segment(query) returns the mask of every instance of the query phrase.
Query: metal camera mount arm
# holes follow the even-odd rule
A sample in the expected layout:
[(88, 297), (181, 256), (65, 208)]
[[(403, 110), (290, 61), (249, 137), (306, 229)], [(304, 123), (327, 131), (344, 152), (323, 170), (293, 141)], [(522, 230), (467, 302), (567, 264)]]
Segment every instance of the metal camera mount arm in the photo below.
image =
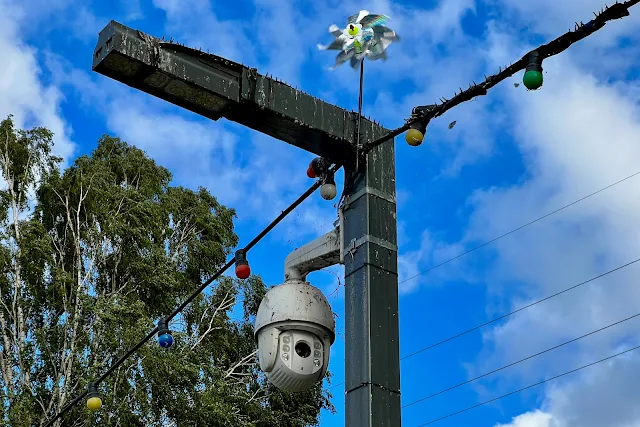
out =
[(340, 225), (335, 229), (295, 250), (288, 255), (285, 260), (285, 281), (305, 281), (308, 274), (343, 262), (343, 256), (342, 251), (343, 245)]

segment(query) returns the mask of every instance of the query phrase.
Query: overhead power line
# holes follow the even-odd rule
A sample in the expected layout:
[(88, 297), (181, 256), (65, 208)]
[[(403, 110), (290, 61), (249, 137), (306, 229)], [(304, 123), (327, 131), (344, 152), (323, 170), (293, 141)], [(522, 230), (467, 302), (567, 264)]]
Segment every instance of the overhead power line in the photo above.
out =
[[(570, 287), (519, 308), (515, 310), (495, 318), (479, 325), (447, 338), (402, 357), (401, 360), (407, 359), (425, 351), (432, 349), (453, 340), (480, 329), (538, 304), (551, 299), (572, 290), (615, 272), (634, 264), (640, 261), (640, 258), (637, 259), (615, 268)], [(345, 384), (344, 382), (328, 387), (328, 389), (332, 389)]]
[(591, 197), (640, 174), (640, 171), (633, 174), (613, 183), (579, 199), (574, 201), (546, 214), (503, 234), (461, 253), (429, 268), (413, 276), (398, 282), (400, 283), (404, 283), (429, 272), (479, 249), (516, 232), (540, 221), (548, 217), (572, 206)]
[(363, 151), (367, 152), (379, 145), (397, 136), (411, 128), (412, 124), (418, 123), (426, 128), (430, 120), (440, 116), (450, 109), (464, 102), (469, 101), (478, 96), (487, 95), (489, 89), (527, 67), (531, 52), (538, 52), (540, 61), (563, 52), (573, 44), (589, 36), (604, 27), (607, 22), (629, 16), (629, 8), (639, 3), (640, 0), (630, 0), (625, 2), (616, 3), (603, 9), (598, 13), (594, 13), (595, 18), (587, 23), (576, 23), (574, 28), (556, 39), (527, 53), (520, 60), (501, 70), (496, 74), (485, 78), (484, 82), (478, 84), (474, 83), (466, 90), (460, 89), (460, 93), (456, 93), (454, 97), (450, 99), (441, 98), (441, 103), (427, 106), (422, 106), (414, 108), (410, 118), (406, 120), (405, 124), (382, 137), (363, 145)]
[[(291, 212), (303, 202), (321, 186), (322, 182), (318, 180), (297, 199), (283, 211), (252, 240), (244, 247), (245, 254), (251, 249)], [(220, 277), (223, 273), (235, 263), (235, 256), (207, 280), (193, 293), (180, 304), (171, 314), (166, 317), (167, 322), (176, 316), (214, 281)], [(106, 370), (94, 383), (96, 387), (102, 382), (131, 356), (138, 350), (158, 332), (158, 325), (153, 330), (135, 345)], [(88, 391), (86, 390), (77, 396), (58, 413), (46, 423), (44, 427), (50, 427), (57, 420), (77, 404), (82, 399), (87, 396)], [(334, 165), (328, 172), (333, 173), (341, 167), (340, 165)]]
[[(538, 222), (550, 216), (602, 192), (630, 179), (640, 175), (640, 170), (626, 177), (565, 205), (522, 225), (492, 239), (474, 247), (427, 269), (414, 276), (399, 282), (403, 283), (440, 267), (454, 260), (458, 259), (492, 243)], [(467, 334), (497, 321), (518, 311), (518, 310), (483, 324), (453, 336), (429, 346), (413, 352), (401, 358), (401, 360), (409, 358), (438, 346)], [(344, 385), (344, 382), (330, 386), (328, 389), (332, 389)], [(579, 286), (603, 276), (598, 276), (578, 285)], [(622, 265), (618, 270), (634, 263), (639, 259), (628, 264)], [(603, 274), (605, 275), (610, 274), (618, 269), (615, 269)], [(573, 287), (567, 289), (563, 292), (573, 289)], [(518, 309), (522, 310), (529, 307), (529, 306)], [(543, 300), (535, 302), (534, 304), (544, 301)], [(551, 298), (556, 295), (548, 297)]]
[(416, 400), (402, 406), (403, 409), (455, 389), (464, 385), (471, 383), (488, 376), (536, 357), (587, 337), (612, 327), (633, 319), (639, 317), (640, 313), (634, 315), (583, 335), (534, 354), (496, 369), (442, 390), (422, 398)]
[(504, 398), (521, 392), (526, 390), (546, 383), (581, 370), (598, 364), (630, 352), (639, 349), (640, 345), (626, 350), (589, 364), (577, 368), (544, 380), (528, 386), (483, 402), (466, 408), (461, 410), (430, 421), (414, 427), (423, 427), (443, 420), (468, 411), (485, 405)]
[(584, 285), (622, 269), (640, 261), (640, 257), (630, 262), (593, 277), (576, 285), (570, 287), (517, 309), (504, 315), (495, 318), (482, 324), (455, 335), (405, 356), (401, 359), (406, 359), (415, 355), (431, 349), (457, 338), (482, 328), (538, 304), (548, 300)]

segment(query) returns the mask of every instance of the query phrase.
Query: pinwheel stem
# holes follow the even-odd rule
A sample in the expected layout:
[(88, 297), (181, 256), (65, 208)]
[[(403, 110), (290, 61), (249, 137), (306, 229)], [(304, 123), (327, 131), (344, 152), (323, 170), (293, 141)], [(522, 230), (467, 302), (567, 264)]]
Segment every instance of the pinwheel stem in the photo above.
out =
[(364, 66), (364, 58), (360, 63), (359, 91), (358, 112), (357, 132), (357, 136), (356, 140), (359, 148), (361, 144), (360, 137), (360, 130), (362, 115), (363, 93)]

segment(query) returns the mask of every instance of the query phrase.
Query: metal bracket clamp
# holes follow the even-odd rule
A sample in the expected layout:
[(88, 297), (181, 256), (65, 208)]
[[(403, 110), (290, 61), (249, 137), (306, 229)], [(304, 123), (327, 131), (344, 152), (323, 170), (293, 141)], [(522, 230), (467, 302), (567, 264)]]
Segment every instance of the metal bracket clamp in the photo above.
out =
[(342, 210), (348, 210), (350, 205), (360, 198), (366, 194), (370, 194), (381, 199), (389, 202), (396, 205), (396, 199), (392, 196), (372, 187), (365, 187), (348, 196), (343, 204)]
[(393, 251), (398, 252), (398, 246), (387, 241), (371, 235), (366, 235), (356, 239), (352, 239), (343, 252), (350, 254), (353, 260), (358, 248), (368, 242), (375, 244), (383, 248)]

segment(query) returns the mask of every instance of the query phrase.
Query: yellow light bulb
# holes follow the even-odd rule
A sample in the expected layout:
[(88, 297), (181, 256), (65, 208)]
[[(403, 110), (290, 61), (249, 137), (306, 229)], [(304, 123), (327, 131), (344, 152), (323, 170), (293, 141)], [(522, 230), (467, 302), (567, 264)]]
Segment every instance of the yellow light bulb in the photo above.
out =
[(97, 397), (92, 397), (87, 400), (87, 407), (92, 411), (96, 411), (100, 409), (102, 405), (102, 403), (101, 398)]
[(407, 131), (405, 135), (405, 139), (408, 144), (412, 146), (418, 146), (423, 142), (424, 138), (424, 137), (423, 133), (416, 129), (411, 128)]

